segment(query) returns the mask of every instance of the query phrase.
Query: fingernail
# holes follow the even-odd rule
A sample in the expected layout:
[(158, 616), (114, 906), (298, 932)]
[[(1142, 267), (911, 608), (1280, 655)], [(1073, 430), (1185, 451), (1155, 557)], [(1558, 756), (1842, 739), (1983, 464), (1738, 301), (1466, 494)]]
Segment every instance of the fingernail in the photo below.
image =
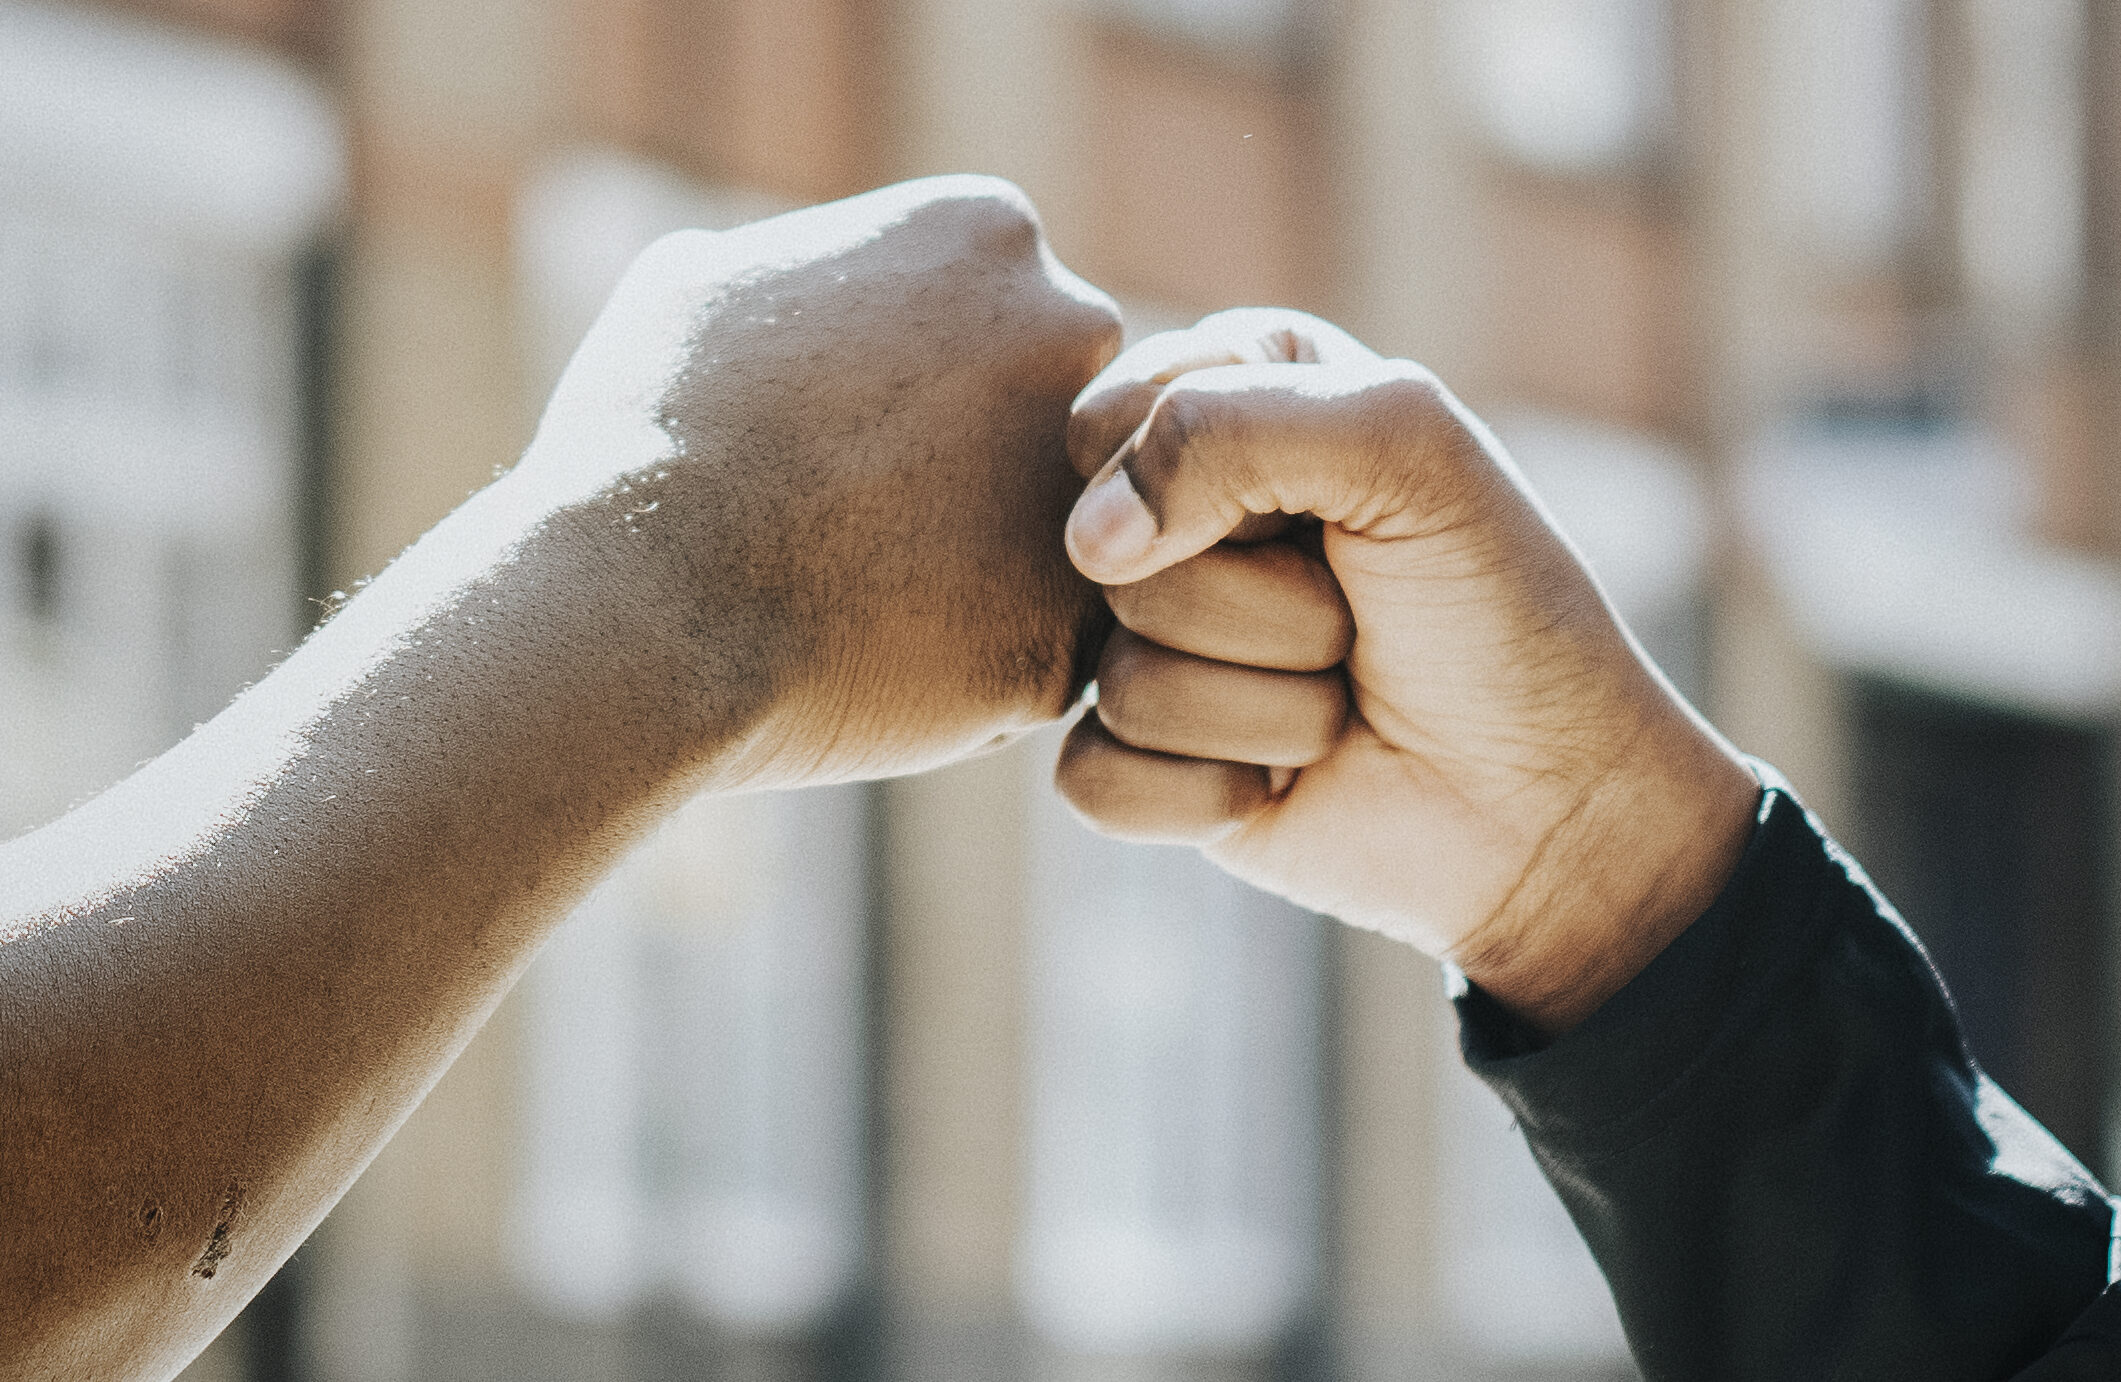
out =
[(1136, 491), (1124, 467), (1116, 468), (1109, 477), (1092, 487), (1078, 500), (1068, 523), (1068, 541), (1076, 556), (1089, 563), (1104, 568), (1122, 566), (1147, 555), (1158, 537), (1158, 524)]

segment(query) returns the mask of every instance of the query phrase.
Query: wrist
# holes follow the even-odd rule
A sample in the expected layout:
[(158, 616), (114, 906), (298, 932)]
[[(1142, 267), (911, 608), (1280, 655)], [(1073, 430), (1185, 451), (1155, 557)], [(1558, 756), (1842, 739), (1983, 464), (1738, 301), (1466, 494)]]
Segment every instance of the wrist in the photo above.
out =
[(503, 742), (529, 757), (519, 770), (533, 777), (565, 760), (580, 795), (623, 798), (669, 779), (711, 785), (717, 764), (766, 713), (775, 645), (755, 585), (710, 570), (724, 547), (706, 525), (689, 517), (654, 465), (597, 486), (574, 483), (561, 458), (534, 450), (521, 465), (470, 498), (335, 615), (282, 671), (312, 679), (318, 702), (366, 694), (385, 682), (405, 683), (407, 723), (478, 725), (476, 732), (434, 735), (433, 763), (492, 752)]
[(1683, 705), (1667, 701), (1667, 708), (1605, 775), (1584, 787), (1573, 810), (1556, 828), (1509, 904), (1455, 946), (1451, 957), (1472, 981), (1528, 1023), (1551, 1035), (1575, 1026), (1626, 985), (1709, 907), (1732, 874), (1752, 829), (1761, 784), (1734, 749)]

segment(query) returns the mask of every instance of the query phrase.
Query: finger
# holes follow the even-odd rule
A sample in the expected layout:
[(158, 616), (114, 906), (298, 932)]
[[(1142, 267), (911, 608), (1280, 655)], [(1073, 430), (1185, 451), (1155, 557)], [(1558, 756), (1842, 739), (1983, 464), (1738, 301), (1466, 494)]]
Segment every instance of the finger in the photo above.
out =
[(1302, 513), (1384, 537), (1405, 524), (1420, 493), (1438, 493), (1437, 478), (1484, 453), (1477, 424), (1429, 372), (1406, 361), (1349, 365), (1239, 365), (1200, 370), (1167, 385), (1144, 423), (1078, 498), (1067, 527), (1067, 548), (1080, 571), (1103, 585), (1128, 584), (1197, 554), (1232, 533), (1249, 513)]
[(1238, 308), (1211, 314), (1188, 329), (1158, 333), (1135, 343), (1114, 360), (1079, 394), (1070, 417), (1068, 448), (1071, 462), (1085, 479), (1095, 475), (1145, 419), (1165, 384), (1203, 368), (1253, 363), (1332, 363), (1377, 357), (1346, 331), (1312, 315), (1287, 309)]
[(1267, 770), (1253, 764), (1185, 758), (1135, 749), (1115, 739), (1094, 711), (1084, 716), (1066, 736), (1056, 767), (1055, 784), (1061, 795), (1096, 831), (1118, 838), (1143, 843), (1203, 844), (1220, 837), (1255, 813), (1270, 800)]
[(1320, 671), (1344, 660), (1353, 641), (1354, 621), (1339, 585), (1324, 563), (1284, 541), (1246, 547), (1219, 545), (1137, 582), (1106, 588), (1106, 598), (1121, 625), (1156, 644), (1221, 662), (1292, 671)]
[(1339, 672), (1274, 671), (1219, 662), (1168, 649), (1120, 628), (1108, 640), (1098, 669), (1098, 717), (1116, 738), (1134, 748), (1204, 759), (1219, 759), (1278, 767), (1303, 767), (1324, 758), (1338, 740), (1348, 715), (1346, 682)]

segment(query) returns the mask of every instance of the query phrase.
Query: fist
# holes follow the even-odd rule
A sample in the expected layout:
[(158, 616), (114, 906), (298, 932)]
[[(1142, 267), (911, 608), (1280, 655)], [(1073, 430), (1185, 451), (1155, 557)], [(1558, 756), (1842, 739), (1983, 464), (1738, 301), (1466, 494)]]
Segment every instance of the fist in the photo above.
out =
[(713, 741), (713, 782), (724, 787), (785, 786), (919, 770), (1061, 715), (1081, 691), (1107, 619), (1096, 589), (1067, 563), (1061, 525), (1081, 482), (1066, 462), (1068, 403), (1119, 347), (1114, 305), (1056, 261), (1023, 194), (998, 180), (954, 176), (908, 183), (721, 233), (684, 232), (661, 239), (635, 262), (563, 377), (520, 474), (548, 494), (594, 513), (612, 552), (598, 585), (609, 600), (662, 601), (675, 612), (670, 637), (692, 646), (703, 741)]
[(1088, 388), (1074, 410), (1071, 454), (1091, 484), (1073, 513), (1067, 539), (1078, 566), (1103, 584), (1120, 625), (1102, 654), (1096, 708), (1071, 731), (1058, 768), (1060, 789), (1092, 823), (1123, 837), (1196, 843), (1231, 872), (1302, 903), (1459, 961), (1469, 975), (1539, 1023), (1568, 1026), (1631, 975), (1713, 898), (1745, 838), (1757, 789), (1746, 767), (1649, 665), (1490, 433), (1424, 369), (1379, 357), (1329, 324), (1295, 313), (1246, 310), (1139, 343)]

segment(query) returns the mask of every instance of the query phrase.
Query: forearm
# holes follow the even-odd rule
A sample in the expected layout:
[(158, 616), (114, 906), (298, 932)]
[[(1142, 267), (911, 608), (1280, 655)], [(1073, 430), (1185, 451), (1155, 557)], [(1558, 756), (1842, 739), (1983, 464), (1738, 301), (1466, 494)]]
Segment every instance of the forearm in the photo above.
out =
[(256, 688), (189, 741), (84, 809), (0, 853), (0, 1371), (12, 1376), (168, 1375), (213, 1334), (329, 1206), (477, 1027), (564, 911), (659, 812), (697, 789), (804, 785), (917, 770), (1058, 717), (1081, 690), (1085, 647), (1104, 623), (1095, 590), (1067, 567), (1057, 529), (1077, 487), (1062, 456), (1068, 400), (1117, 348), (1114, 308), (1055, 261), (1021, 192), (988, 179), (947, 178), (904, 184), (721, 235), (682, 231), (643, 252), (574, 356), (524, 463), (449, 518)]
[(1698, 918), (1725, 887), (1753, 829), (1761, 785), (1736, 751), (1645, 667), (1630, 668), (1646, 706), (1639, 731), (1616, 736), (1610, 767), (1576, 792), (1560, 823), (1547, 834), (1505, 905), (1459, 943), (1449, 957), (1474, 982), (1527, 1023), (1550, 1035), (1566, 1031), (1597, 1011)]
[(83, 809), (0, 853), (0, 1213), (0, 1307), (9, 1375), (167, 1374), (224, 1323), (325, 1212), (474, 1032), (566, 908), (659, 810), (699, 780), (757, 718), (764, 690), (739, 657), (688, 656), (692, 628), (716, 628), (694, 592), (638, 590), (621, 602), (594, 601), (628, 495), (544, 504), (530, 483), (500, 482), (452, 516), (272, 674), (191, 739)]

